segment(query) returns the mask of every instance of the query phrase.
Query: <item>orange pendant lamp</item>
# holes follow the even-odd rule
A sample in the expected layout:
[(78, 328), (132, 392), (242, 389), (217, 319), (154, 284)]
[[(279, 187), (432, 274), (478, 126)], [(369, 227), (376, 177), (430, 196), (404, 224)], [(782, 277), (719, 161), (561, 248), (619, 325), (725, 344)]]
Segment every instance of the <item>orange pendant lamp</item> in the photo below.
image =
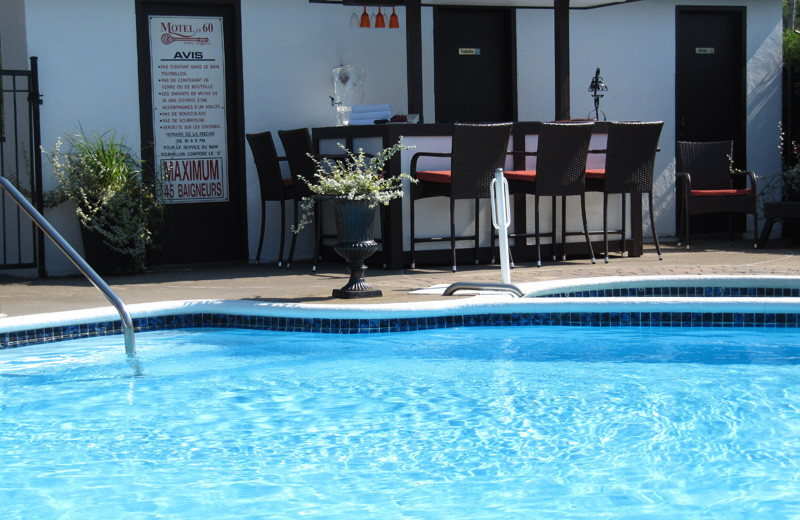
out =
[(389, 26), (390, 30), (392, 28), (399, 28), (399, 20), (397, 15), (395, 11), (395, 6), (393, 6), (392, 9), (392, 13), (390, 17)]
[(385, 28), (385, 22), (384, 17), (381, 11), (381, 7), (379, 5), (378, 9), (378, 13), (376, 17), (375, 26), (375, 28)]
[(369, 28), (370, 26), (370, 18), (365, 4), (364, 8), (363, 13), (361, 16), (360, 24), (360, 28)]

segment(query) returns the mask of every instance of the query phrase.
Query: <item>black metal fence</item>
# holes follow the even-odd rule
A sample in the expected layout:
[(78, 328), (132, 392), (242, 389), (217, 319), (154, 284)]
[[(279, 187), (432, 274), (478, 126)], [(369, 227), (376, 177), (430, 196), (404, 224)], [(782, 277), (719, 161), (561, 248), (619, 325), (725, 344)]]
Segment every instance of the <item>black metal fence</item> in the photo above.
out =
[[(42, 163), (39, 106), (42, 102), (38, 84), (38, 65), (36, 57), (30, 57), (30, 70), (0, 70), (0, 174), (11, 182), (29, 198), (38, 211), (42, 213)], [(0, 192), (0, 270), (28, 268), (37, 268), (39, 276), (45, 276), (44, 261), (44, 237), (34, 224), (4, 192)]]

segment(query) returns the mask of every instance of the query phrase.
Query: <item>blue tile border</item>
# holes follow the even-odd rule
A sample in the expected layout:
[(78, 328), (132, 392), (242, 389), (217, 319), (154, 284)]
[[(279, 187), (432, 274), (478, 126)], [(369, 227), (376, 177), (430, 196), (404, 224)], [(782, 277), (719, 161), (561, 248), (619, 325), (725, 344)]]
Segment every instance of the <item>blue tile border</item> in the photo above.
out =
[(607, 298), (630, 297), (693, 297), (712, 298), (735, 297), (800, 297), (800, 288), (770, 287), (754, 287), (744, 286), (740, 287), (722, 286), (672, 286), (656, 287), (607, 288), (603, 289), (593, 289), (559, 292), (537, 295), (535, 297), (550, 298)]
[[(409, 317), (368, 319), (360, 318), (311, 318), (260, 316), (222, 313), (185, 313), (133, 319), (135, 331), (140, 332), (195, 328), (231, 328), (288, 332), (309, 332), (331, 334), (363, 334), (400, 332), (463, 327), (506, 326), (649, 327), (727, 327), (800, 328), (800, 313), (664, 312), (605, 312), (538, 312), (486, 313), (414, 318)], [(122, 334), (121, 322), (117, 320), (83, 324), (50, 327), (14, 332), (0, 333), (0, 349), (6, 349), (82, 338)]]

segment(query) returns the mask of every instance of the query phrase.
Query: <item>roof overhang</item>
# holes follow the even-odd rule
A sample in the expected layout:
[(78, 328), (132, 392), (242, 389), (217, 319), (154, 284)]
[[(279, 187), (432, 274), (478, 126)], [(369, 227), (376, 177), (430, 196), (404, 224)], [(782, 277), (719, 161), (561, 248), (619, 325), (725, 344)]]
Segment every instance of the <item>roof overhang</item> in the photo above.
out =
[[(446, 5), (478, 7), (510, 7), (532, 9), (554, 9), (555, 0), (422, 0), (421, 5), (425, 6)], [(405, 5), (405, 0), (309, 0), (310, 3), (353, 5), (371, 5), (400, 6)], [(637, 2), (642, 0), (569, 0), (570, 9), (590, 9), (613, 5)]]

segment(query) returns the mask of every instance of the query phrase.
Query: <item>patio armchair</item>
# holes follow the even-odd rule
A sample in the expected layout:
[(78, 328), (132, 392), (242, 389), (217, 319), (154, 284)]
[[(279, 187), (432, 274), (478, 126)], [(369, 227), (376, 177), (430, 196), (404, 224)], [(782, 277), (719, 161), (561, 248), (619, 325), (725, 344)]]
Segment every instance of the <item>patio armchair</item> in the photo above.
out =
[(246, 134), (246, 138), (251, 149), (258, 176), (261, 198), (261, 222), (257, 252), (255, 258), (256, 263), (260, 262), (265, 232), (266, 214), (266, 202), (279, 200), (281, 209), (280, 242), (278, 260), (278, 267), (282, 266), (284, 250), (286, 222), (286, 201), (295, 198), (295, 191), (292, 183), (292, 179), (288, 177), (284, 178), (281, 173), (280, 161), (285, 161), (286, 157), (279, 157), (276, 151), (271, 132), (267, 131), (262, 133)]
[[(733, 141), (726, 140), (713, 142), (698, 142), (678, 141), (676, 153), (676, 188), (679, 205), (679, 245), (684, 244), (688, 250), (690, 245), (689, 220), (692, 215), (724, 212), (729, 214), (729, 225), (732, 241), (734, 236), (731, 213), (753, 214), (754, 248), (758, 242), (757, 190), (756, 177), (753, 172), (734, 171), (732, 167)], [(749, 180), (749, 187), (734, 187), (736, 178)]]
[[(294, 226), (298, 226), (299, 210), (299, 200), (313, 195), (308, 186), (307, 181), (313, 181), (317, 166), (311, 156), (315, 156), (310, 131), (306, 128), (288, 130), (279, 130), (278, 133), (284, 149), (289, 166), (294, 192)], [(315, 230), (314, 253), (312, 267), (312, 272), (316, 272), (320, 246), (323, 238), (322, 229), (322, 216), (320, 201), (314, 200), (314, 226)], [(288, 260), (286, 268), (289, 268), (292, 261), (296, 245), (297, 233), (293, 233)]]
[(605, 263), (609, 262), (608, 227), (608, 195), (617, 194), (622, 196), (621, 230), (611, 232), (620, 234), (622, 246), (621, 254), (624, 254), (626, 234), (626, 195), (639, 196), (645, 192), (648, 196), (651, 226), (659, 260), (663, 260), (655, 225), (653, 202), (653, 186), (654, 164), (663, 122), (611, 122), (609, 126), (606, 153), (603, 198), (603, 232), (605, 252)]
[[(452, 261), (452, 271), (456, 272), (456, 240), (473, 240), (475, 249), (475, 264), (479, 263), (478, 255), (480, 230), (479, 219), (480, 199), (490, 198), (490, 185), (496, 169), (504, 167), (512, 126), (511, 122), (500, 124), (453, 124), (451, 153), (419, 152), (412, 156), (409, 174), (419, 182), (410, 184), (410, 203), (411, 269), (416, 267), (415, 249), (416, 243), (450, 240)], [(450, 227), (450, 237), (432, 237), (420, 238), (416, 237), (415, 218), (415, 204), (417, 200), (432, 197), (449, 197)], [(457, 237), (455, 229), (455, 201), (463, 199), (474, 200), (475, 210), (474, 231), (472, 235)], [(419, 167), (419, 160), (426, 157), (450, 158), (450, 170), (427, 170)]]
[[(561, 197), (562, 244), (561, 257), (565, 259), (566, 227), (566, 196), (580, 196), (584, 235), (591, 262), (596, 263), (587, 227), (585, 200), (585, 186), (586, 166), (593, 124), (584, 122), (562, 123), (543, 123), (538, 138), (538, 147), (536, 152), (509, 152), (513, 154), (536, 157), (536, 170), (513, 170), (504, 172), (508, 181), (510, 194), (529, 194), (534, 196), (535, 210), (535, 236), (537, 252), (537, 266), (541, 266), (541, 249), (539, 203), (541, 196), (549, 196), (553, 199), (551, 236), (553, 259), (556, 259), (556, 234), (557, 230), (556, 211), (556, 198)], [(517, 233), (513, 238), (527, 238), (531, 234)]]

